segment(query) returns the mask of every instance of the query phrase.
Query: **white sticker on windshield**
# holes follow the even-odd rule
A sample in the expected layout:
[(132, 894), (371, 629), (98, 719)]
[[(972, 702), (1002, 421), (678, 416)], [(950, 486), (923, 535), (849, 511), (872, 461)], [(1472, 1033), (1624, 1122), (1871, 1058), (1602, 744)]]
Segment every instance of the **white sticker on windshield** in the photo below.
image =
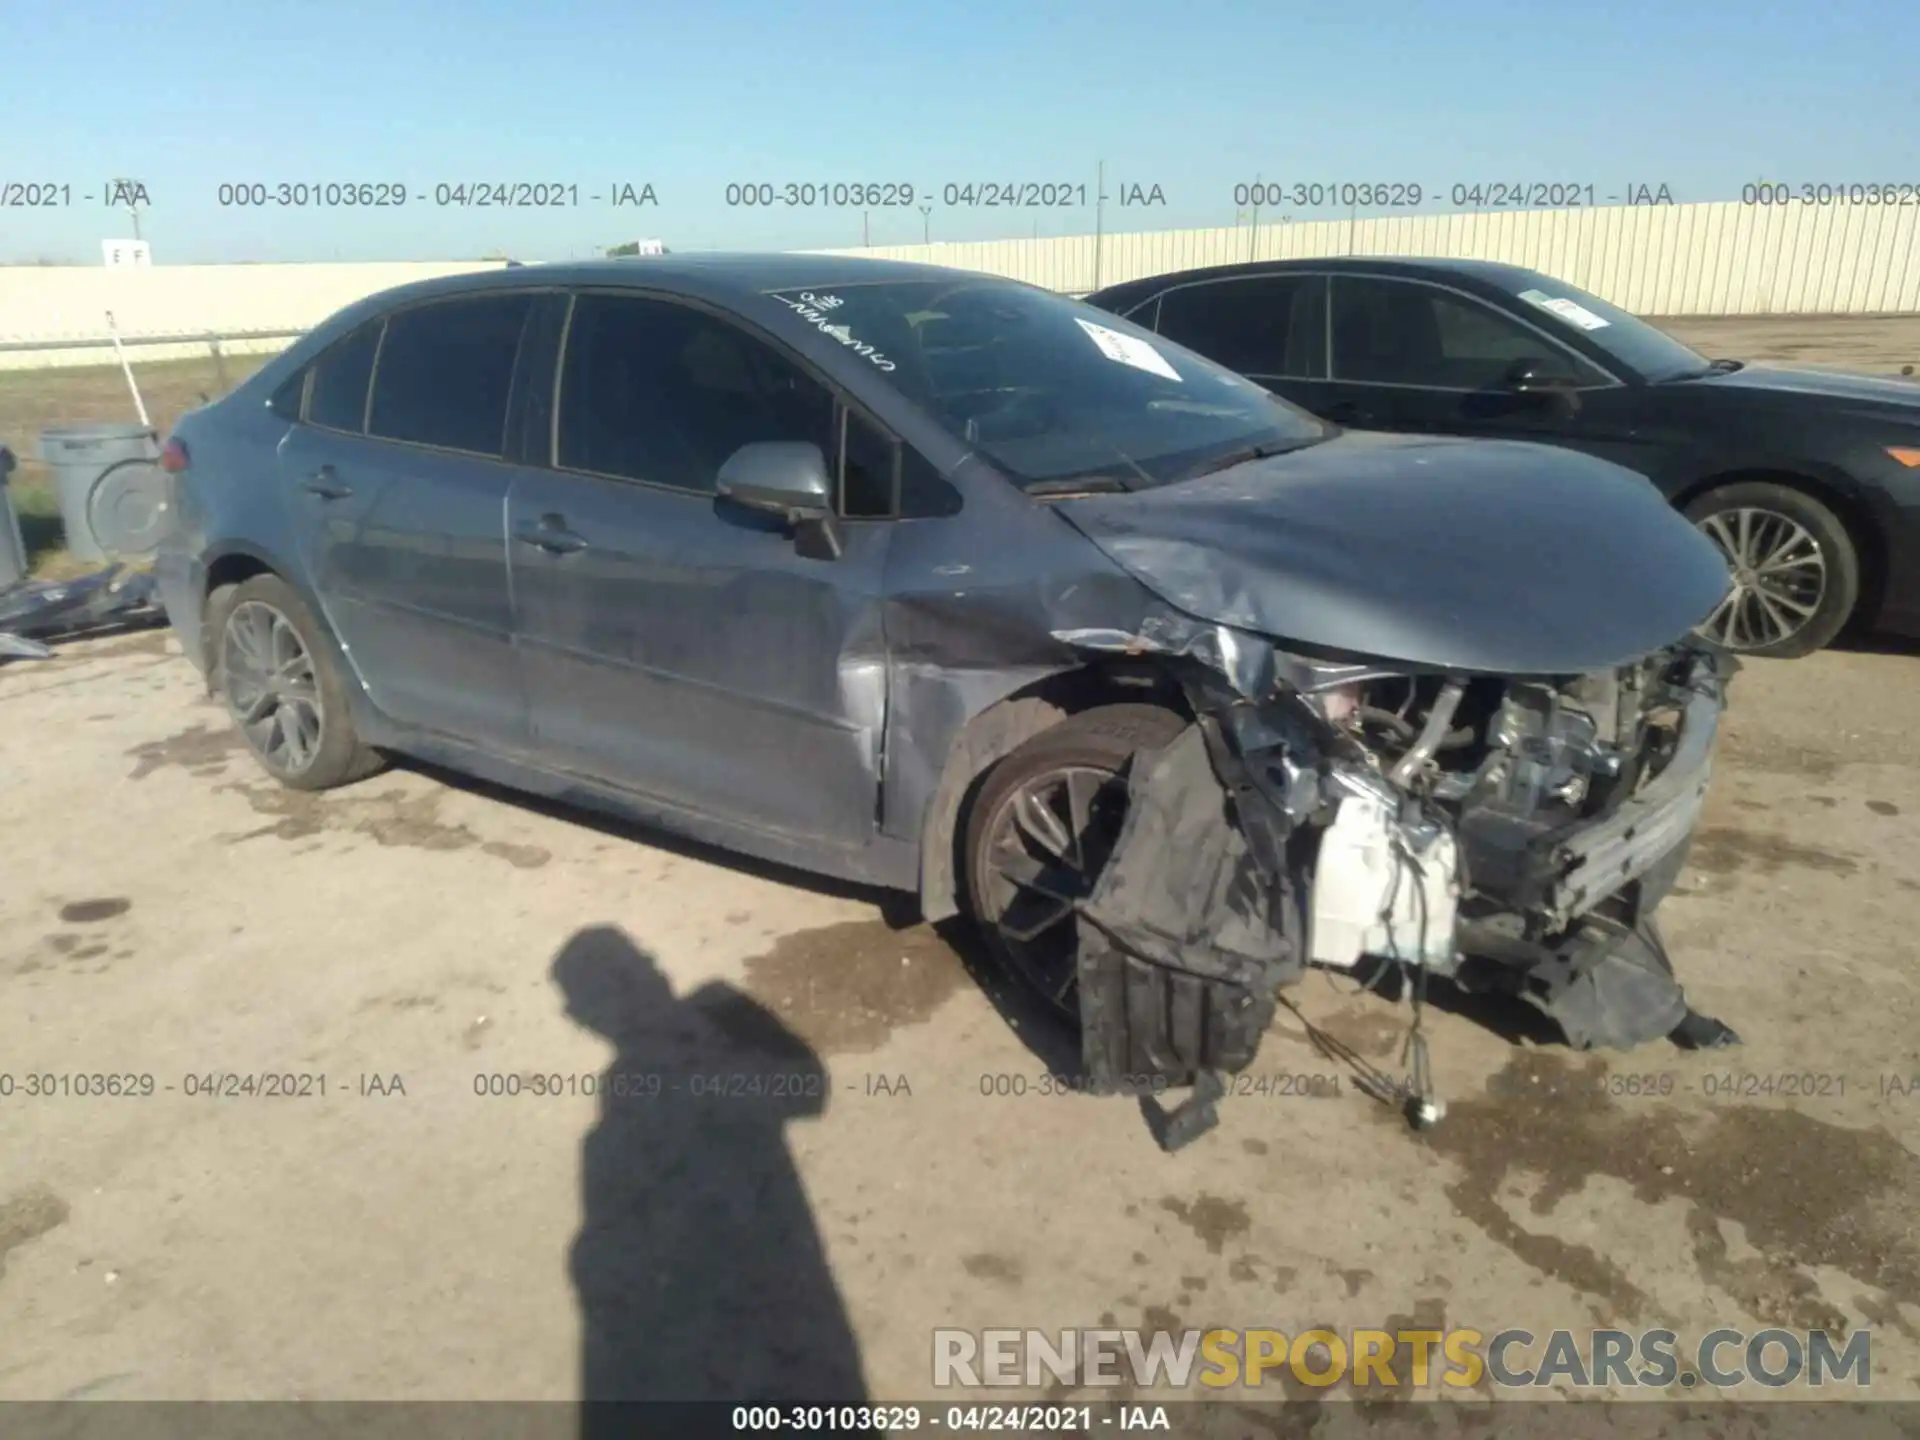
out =
[(1157, 350), (1146, 342), (1111, 329), (1076, 317), (1076, 321), (1107, 358), (1183, 384), (1181, 376)]
[(1585, 330), (1595, 330), (1607, 327), (1611, 323), (1570, 299), (1549, 296), (1538, 290), (1522, 291), (1520, 297), (1538, 307), (1556, 314)]

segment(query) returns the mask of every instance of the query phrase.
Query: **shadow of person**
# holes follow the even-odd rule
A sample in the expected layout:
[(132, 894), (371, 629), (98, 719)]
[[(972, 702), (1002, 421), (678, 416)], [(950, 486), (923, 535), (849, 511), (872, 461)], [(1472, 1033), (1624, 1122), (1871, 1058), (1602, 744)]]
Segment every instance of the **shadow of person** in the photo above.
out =
[[(551, 971), (572, 1019), (611, 1041), (617, 1054), (599, 1081), (599, 1119), (582, 1146), (583, 1222), (569, 1261), (583, 1320), (582, 1436), (650, 1432), (624, 1401), (728, 1402), (705, 1418), (719, 1434), (733, 1404), (863, 1403), (866, 1392), (858, 1350), (782, 1130), (788, 1121), (824, 1113), (831, 1083), (822, 1061), (774, 1015), (734, 988), (715, 982), (677, 999), (653, 957), (615, 928), (593, 926), (574, 935), (557, 955)], [(688, 1436), (700, 1429), (690, 1412), (667, 1428)]]

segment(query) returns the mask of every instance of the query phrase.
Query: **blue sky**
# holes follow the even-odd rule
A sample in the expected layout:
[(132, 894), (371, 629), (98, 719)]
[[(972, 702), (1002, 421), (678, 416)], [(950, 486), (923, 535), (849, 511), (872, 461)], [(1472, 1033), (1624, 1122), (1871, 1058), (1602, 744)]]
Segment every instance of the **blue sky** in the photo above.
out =
[[(158, 8), (92, 0), (0, 0), (7, 74), (0, 86), (0, 186), (34, 181), (72, 187), (67, 207), (0, 209), (0, 259), (98, 263), (100, 241), (131, 229), (96, 200), (106, 177), (137, 176), (152, 198), (141, 227), (162, 262), (585, 256), (623, 240), (657, 236), (676, 249), (825, 247), (863, 243), (859, 209), (728, 207), (728, 182), (908, 182), (935, 208), (873, 209), (865, 221), (872, 244), (1092, 232), (1093, 209), (974, 209), (942, 204), (948, 182), (1066, 182), (1093, 190), (1097, 163), (1106, 162), (1108, 231), (1235, 224), (1234, 184), (1249, 181), (1556, 182), (1616, 193), (1627, 184), (1668, 185), (1677, 200), (1735, 199), (1746, 181), (1920, 183), (1920, 5), (1908, 0), (1614, 0), (1594, 5), (1468, 0), (1290, 5), (1278, 0), (927, 4), (909, 0), (712, 0), (688, 5), (594, 5), (575, 0), (289, 4), (274, 0), (170, 0)], [(395, 210), (221, 206), (222, 183), (400, 182), (409, 201)], [(437, 185), (551, 181), (578, 187), (579, 204), (543, 211), (434, 205)], [(654, 186), (656, 207), (616, 209), (589, 199), (617, 183)], [(1121, 186), (1161, 187), (1165, 206), (1120, 209)]]

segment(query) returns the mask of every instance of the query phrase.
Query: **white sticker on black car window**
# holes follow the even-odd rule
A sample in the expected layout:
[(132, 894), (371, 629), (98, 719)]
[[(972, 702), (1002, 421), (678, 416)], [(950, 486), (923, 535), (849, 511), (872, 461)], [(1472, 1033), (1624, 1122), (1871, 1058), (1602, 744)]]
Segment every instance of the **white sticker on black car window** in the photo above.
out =
[(1077, 317), (1076, 321), (1108, 359), (1181, 383), (1182, 378), (1169, 362), (1152, 346), (1145, 341)]
[(1550, 296), (1538, 290), (1522, 291), (1519, 297), (1540, 308), (1556, 314), (1583, 329), (1590, 331), (1608, 327), (1610, 322), (1570, 299)]

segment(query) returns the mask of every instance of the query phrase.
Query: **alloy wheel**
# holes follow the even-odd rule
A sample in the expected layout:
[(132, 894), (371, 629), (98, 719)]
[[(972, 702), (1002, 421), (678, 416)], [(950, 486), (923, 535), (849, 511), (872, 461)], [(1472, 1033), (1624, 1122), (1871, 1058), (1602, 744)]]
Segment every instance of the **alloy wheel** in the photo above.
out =
[(1698, 629), (1710, 639), (1735, 651), (1758, 649), (1788, 641), (1813, 621), (1827, 590), (1827, 558), (1812, 533), (1795, 519), (1774, 510), (1745, 507), (1717, 512), (1698, 521), (1698, 527), (1721, 551), (1733, 573), (1733, 588)]
[(1067, 765), (1040, 773), (1006, 796), (989, 821), (983, 861), (987, 928), (992, 941), (1019, 974), (1061, 1011), (1071, 1013), (1077, 1008), (1078, 954), (1077, 903), (1090, 895), (1113, 850), (1126, 814), (1129, 787), (1123, 775), (1090, 766)]
[(236, 606), (226, 621), (222, 638), (222, 671), (226, 704), (252, 751), (276, 775), (297, 775), (309, 766), (319, 752), (324, 734), (324, 709), (312, 656), (289, 618), (264, 601), (250, 600)]

